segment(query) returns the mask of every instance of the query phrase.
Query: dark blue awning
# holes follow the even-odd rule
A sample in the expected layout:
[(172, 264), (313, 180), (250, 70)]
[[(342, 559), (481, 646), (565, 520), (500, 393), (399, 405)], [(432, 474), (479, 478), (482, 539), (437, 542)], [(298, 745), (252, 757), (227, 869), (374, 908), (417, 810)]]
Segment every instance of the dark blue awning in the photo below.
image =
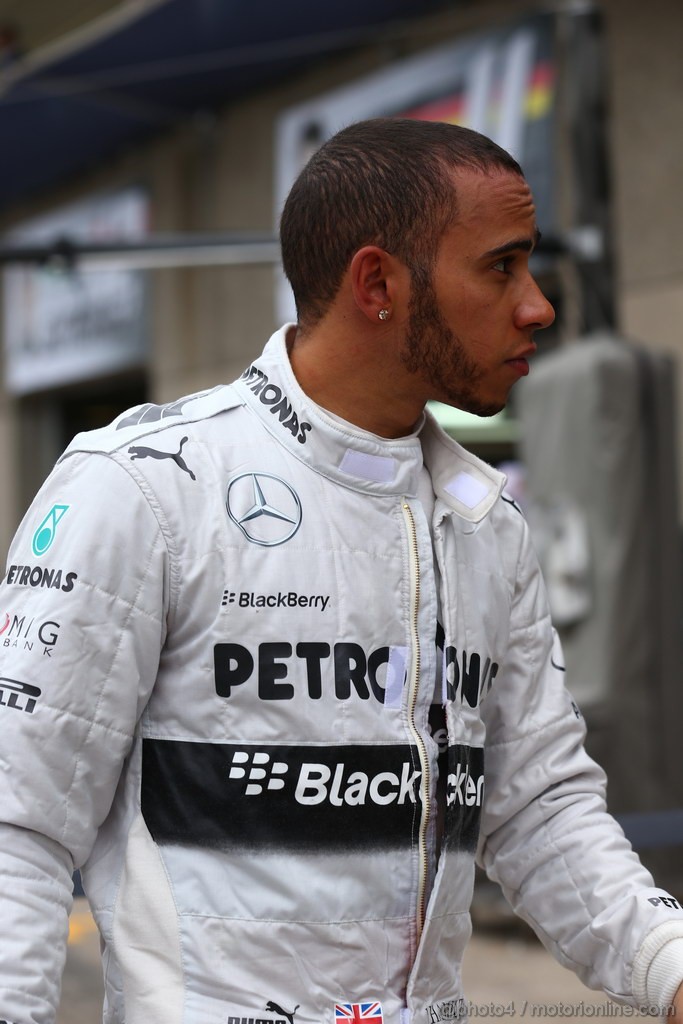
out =
[(406, 32), (405, 22), (443, 8), (445, 0), (298, 0), (293, 3), (271, 0), (153, 0), (140, 12), (140, 4), (130, 4), (121, 18), (103, 18), (91, 31), (45, 60), (36, 54), (0, 73), (0, 210), (98, 163), (125, 147), (170, 127), (195, 112), (211, 110), (325, 57), (375, 39), (379, 33)]

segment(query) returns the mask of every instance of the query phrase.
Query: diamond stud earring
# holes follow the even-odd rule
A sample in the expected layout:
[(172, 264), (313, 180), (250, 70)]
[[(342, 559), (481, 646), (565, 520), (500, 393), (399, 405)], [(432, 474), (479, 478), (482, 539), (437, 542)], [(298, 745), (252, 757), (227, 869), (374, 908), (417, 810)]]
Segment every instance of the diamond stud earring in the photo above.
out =
[(378, 318), (383, 321), (389, 320), (391, 314), (389, 310), (385, 308), (383, 308), (378, 311)]

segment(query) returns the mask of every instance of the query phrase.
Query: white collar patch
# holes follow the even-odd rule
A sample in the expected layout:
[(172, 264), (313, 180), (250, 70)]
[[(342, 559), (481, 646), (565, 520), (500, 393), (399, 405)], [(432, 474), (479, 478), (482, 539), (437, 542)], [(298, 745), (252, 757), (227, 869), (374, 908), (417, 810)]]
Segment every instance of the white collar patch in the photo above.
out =
[(445, 486), (445, 490), (465, 506), (470, 509), (474, 509), (489, 494), (489, 487), (471, 474), (465, 471), (461, 471), (450, 481)]

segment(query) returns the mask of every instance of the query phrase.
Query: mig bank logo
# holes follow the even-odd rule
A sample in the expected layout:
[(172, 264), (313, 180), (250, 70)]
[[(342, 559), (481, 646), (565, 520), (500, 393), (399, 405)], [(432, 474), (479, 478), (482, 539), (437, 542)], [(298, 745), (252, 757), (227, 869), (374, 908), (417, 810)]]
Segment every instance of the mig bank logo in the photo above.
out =
[(265, 547), (281, 545), (291, 539), (299, 528), (302, 518), (302, 507), (299, 497), (289, 484), (280, 478), (268, 473), (246, 473), (236, 477), (229, 483), (226, 502), (228, 516), (250, 542)]
[(55, 504), (36, 530), (33, 536), (32, 543), (32, 549), (35, 556), (40, 557), (48, 551), (54, 540), (57, 526), (70, 507), (69, 505)]
[(60, 624), (53, 620), (42, 621), (5, 611), (4, 620), (0, 626), (0, 647), (11, 648), (34, 653), (34, 646), (37, 640), (38, 644), (37, 652), (42, 650), (43, 656), (51, 657), (59, 638)]

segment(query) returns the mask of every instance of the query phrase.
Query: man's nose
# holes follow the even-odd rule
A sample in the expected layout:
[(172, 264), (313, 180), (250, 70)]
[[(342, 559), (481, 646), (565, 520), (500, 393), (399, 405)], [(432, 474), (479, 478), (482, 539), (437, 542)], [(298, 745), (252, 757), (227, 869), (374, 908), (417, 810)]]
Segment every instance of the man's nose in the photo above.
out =
[(517, 324), (518, 328), (530, 327), (541, 329), (548, 327), (554, 322), (555, 316), (554, 308), (544, 295), (534, 278), (529, 274), (527, 289), (517, 310)]

